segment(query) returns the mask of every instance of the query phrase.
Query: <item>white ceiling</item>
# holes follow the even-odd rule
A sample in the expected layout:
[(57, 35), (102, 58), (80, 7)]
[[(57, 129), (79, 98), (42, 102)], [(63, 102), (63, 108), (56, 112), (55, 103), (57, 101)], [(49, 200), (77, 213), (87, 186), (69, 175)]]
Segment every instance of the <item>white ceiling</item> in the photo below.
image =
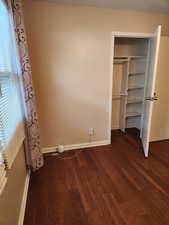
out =
[(169, 13), (169, 0), (42, 0), (45, 1), (52, 1), (61, 4), (81, 5), (86, 6), (92, 6), (104, 8), (120, 9), (127, 10), (145, 11), (152, 12), (165, 13)]

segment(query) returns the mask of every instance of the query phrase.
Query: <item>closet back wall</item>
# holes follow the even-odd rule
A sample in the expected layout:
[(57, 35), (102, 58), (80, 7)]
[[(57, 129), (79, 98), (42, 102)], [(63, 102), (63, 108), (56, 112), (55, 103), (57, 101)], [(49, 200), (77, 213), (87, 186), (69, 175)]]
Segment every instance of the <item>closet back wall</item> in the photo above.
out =
[(41, 1), (24, 0), (24, 9), (27, 34), (34, 80), (36, 91), (42, 141), (42, 147), (56, 146), (58, 144), (75, 144), (88, 142), (88, 130), (90, 127), (95, 129), (95, 135), (92, 141), (101, 141), (108, 140), (109, 113), (110, 65), (111, 31), (138, 32), (152, 32), (159, 24), (163, 25), (163, 34), (169, 34), (169, 16), (160, 14), (153, 14), (136, 12), (116, 11), (109, 9), (60, 5), (54, 3)]

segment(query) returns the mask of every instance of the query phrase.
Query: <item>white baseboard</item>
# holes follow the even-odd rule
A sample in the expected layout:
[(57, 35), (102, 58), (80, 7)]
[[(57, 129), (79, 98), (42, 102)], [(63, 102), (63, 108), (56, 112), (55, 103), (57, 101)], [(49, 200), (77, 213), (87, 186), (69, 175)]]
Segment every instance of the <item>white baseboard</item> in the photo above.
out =
[(18, 225), (23, 225), (24, 221), (25, 212), (27, 199), (28, 190), (30, 177), (30, 171), (28, 171), (27, 174), (26, 178), (25, 183), (23, 194), (21, 205), (19, 218), (18, 223)]
[[(103, 140), (105, 141), (100, 141), (92, 142), (77, 144), (68, 145), (64, 145), (64, 149), (65, 151), (78, 149), (87, 148), (95, 147), (100, 146), (109, 145), (110, 143), (110, 141), (108, 140)], [(45, 153), (56, 152), (56, 150), (58, 147), (59, 146), (56, 146), (52, 147), (42, 148), (42, 153)]]

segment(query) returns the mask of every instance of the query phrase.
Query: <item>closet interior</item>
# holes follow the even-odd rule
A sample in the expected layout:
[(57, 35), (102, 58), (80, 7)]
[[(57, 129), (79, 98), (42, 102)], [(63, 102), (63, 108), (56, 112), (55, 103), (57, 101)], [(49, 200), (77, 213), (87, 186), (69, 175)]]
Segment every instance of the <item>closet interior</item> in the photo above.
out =
[(148, 71), (148, 63), (149, 55), (148, 57), (149, 42), (149, 38), (136, 38), (116, 37), (114, 44), (113, 76), (112, 107), (112, 130), (119, 129), (124, 132), (131, 130), (133, 130), (129, 128), (134, 128), (138, 135), (140, 136), (142, 131), (142, 122), (144, 113), (146, 84)]

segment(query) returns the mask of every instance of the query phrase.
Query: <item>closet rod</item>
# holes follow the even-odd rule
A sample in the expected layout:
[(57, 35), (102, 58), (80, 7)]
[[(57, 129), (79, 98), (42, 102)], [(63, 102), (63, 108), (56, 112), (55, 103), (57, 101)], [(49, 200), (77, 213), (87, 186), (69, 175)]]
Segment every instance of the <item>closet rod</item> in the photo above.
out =
[(127, 59), (115, 59), (114, 62), (114, 64), (120, 64), (130, 61)]

